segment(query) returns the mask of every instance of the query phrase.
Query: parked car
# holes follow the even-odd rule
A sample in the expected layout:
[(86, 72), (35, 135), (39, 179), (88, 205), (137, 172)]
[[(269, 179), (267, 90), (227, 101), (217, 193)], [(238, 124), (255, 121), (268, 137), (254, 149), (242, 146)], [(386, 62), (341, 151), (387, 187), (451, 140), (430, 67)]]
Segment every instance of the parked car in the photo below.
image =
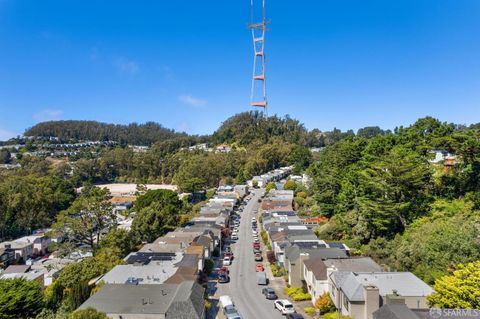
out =
[(227, 295), (223, 295), (219, 297), (219, 302), (222, 309), (222, 310), (229, 305), (234, 306), (232, 299)]
[(284, 315), (288, 314), (295, 313), (295, 310), (292, 303), (289, 301), (285, 299), (281, 299), (283, 300), (276, 300), (274, 303), (274, 308), (278, 310)]
[(233, 260), (234, 256), (233, 257), (233, 252), (229, 251), (231, 252), (226, 252), (224, 253), (224, 257), (228, 257)]
[(238, 316), (238, 312), (233, 304), (232, 304), (224, 307), (223, 310), (224, 315), (228, 318), (232, 318), (233, 317)]
[(255, 241), (252, 245), (254, 249), (259, 249), (260, 247), (260, 243), (256, 242)]
[(286, 314), (286, 319), (304, 319), (303, 315), (296, 313), (289, 313), (291, 314)]
[(229, 274), (229, 270), (228, 267), (224, 266), (220, 267), (222, 268), (219, 268), (218, 272), (220, 273), (223, 272)]
[(261, 252), (260, 248), (254, 248), (253, 250), (254, 254), (261, 253)]
[(255, 254), (254, 260), (257, 261), (263, 261), (263, 258), (261, 254), (257, 253), (258, 254)]
[(263, 264), (256, 264), (256, 268), (255, 266), (256, 272), (262, 272), (264, 271), (264, 267)]
[(263, 288), (262, 290), (262, 294), (264, 294), (266, 298), (266, 299), (273, 300), (277, 299), (278, 297), (275, 292), (272, 288)]
[(265, 272), (257, 272), (256, 275), (256, 280), (258, 285), (267, 285), (268, 283), (268, 281)]
[(235, 233), (236, 234), (232, 234), (231, 239), (234, 240), (238, 240), (239, 238), (237, 234)]
[(225, 266), (230, 266), (232, 264), (232, 260), (229, 256), (225, 256), (222, 262), (222, 265)]
[(229, 279), (228, 273), (224, 272), (219, 272), (218, 275), (218, 282), (221, 283), (228, 283), (230, 278)]

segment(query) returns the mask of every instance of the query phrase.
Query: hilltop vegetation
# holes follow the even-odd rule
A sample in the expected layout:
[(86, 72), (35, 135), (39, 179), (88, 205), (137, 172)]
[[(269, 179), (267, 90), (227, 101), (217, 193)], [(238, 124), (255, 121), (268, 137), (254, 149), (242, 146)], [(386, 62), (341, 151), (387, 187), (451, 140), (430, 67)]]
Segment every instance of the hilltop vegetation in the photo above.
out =
[(77, 141), (115, 141), (121, 144), (146, 145), (150, 145), (154, 143), (177, 137), (184, 137), (188, 134), (182, 133), (177, 133), (170, 129), (165, 128), (160, 124), (152, 122), (148, 122), (144, 124), (138, 124), (134, 123), (126, 125), (112, 124), (108, 124), (95, 121), (77, 121), (70, 120), (66, 121), (50, 121), (40, 123), (25, 131), (25, 136), (52, 137), (58, 137), (62, 142)]
[[(320, 238), (347, 241), (352, 247), (360, 250), (393, 269), (412, 271), (430, 283), (460, 263), (470, 262), (480, 258), (480, 247), (477, 239), (480, 234), (478, 227), (480, 212), (480, 133), (477, 128), (460, 127), (428, 117), (419, 120), (409, 128), (399, 128), (392, 132), (374, 135), (367, 138), (359, 136), (348, 138), (326, 148), (308, 170), (313, 179), (311, 195), (315, 200), (315, 213), (331, 217), (330, 221), (316, 230)], [(445, 167), (443, 162), (435, 164), (427, 162), (434, 157), (428, 150), (442, 149), (456, 154), (455, 165)]]

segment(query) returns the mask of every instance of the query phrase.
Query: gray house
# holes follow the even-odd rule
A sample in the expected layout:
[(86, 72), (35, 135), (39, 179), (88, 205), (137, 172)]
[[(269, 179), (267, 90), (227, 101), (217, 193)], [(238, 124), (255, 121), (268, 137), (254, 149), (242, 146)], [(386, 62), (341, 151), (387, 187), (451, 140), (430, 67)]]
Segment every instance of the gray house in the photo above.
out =
[(288, 273), (288, 282), (291, 286), (298, 287), (302, 287), (304, 280), (304, 260), (314, 257), (324, 259), (335, 259), (348, 258), (348, 254), (345, 249), (337, 248), (330, 248), (317, 242), (295, 242), (293, 245), (285, 249), (285, 267)]
[(105, 313), (112, 319), (201, 319), (205, 318), (203, 293), (204, 295), (204, 288), (192, 281), (186, 281), (178, 284), (141, 285), (109, 284), (105, 285), (101, 290), (91, 297), (78, 308), (81, 309), (92, 308)]
[(364, 272), (366, 273), (344, 272), (339, 271), (331, 274), (332, 289), (330, 292), (331, 297), (335, 305), (343, 315), (347, 315), (359, 319), (373, 319), (373, 313), (379, 309), (382, 305), (387, 304), (387, 300), (392, 296), (403, 299), (406, 306), (411, 309), (423, 309), (428, 307), (427, 302), (427, 297), (433, 292), (432, 288), (413, 274), (409, 272)]

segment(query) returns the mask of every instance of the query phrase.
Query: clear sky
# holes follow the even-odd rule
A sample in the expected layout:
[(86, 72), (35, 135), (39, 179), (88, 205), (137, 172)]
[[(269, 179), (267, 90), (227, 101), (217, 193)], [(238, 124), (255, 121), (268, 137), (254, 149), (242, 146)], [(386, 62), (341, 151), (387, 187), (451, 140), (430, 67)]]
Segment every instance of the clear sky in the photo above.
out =
[[(164, 0), (110, 1), (86, 0), (0, 0), (0, 140), (22, 132), (39, 121), (55, 119), (90, 119), (115, 123), (155, 121), (167, 127), (194, 133), (211, 133), (227, 117), (249, 109), (250, 79), (253, 57), (250, 34), (246, 26), (249, 21), (249, 0), (169, 1)], [(445, 121), (468, 124), (480, 121), (480, 0), (309, 0), (301, 1), (267, 0), (270, 29), (267, 35), (267, 68), (270, 114), (289, 115), (298, 119), (311, 129), (329, 130), (334, 127), (345, 129), (376, 125), (386, 128), (410, 124), (419, 117), (431, 115)]]

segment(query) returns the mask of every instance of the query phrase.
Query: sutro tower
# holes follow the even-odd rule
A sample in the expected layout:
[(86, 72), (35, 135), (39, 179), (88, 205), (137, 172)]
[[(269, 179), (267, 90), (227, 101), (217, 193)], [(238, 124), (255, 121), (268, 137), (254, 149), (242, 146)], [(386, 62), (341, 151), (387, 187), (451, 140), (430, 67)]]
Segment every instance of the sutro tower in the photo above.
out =
[(267, 28), (266, 11), (265, 0), (251, 0), (251, 22), (248, 26), (252, 31), (252, 35), (254, 50), (254, 57), (252, 81), (251, 96), (251, 101), (250, 103), (252, 107), (256, 107), (263, 108), (264, 114), (267, 115), (267, 106), (268, 104), (266, 86), (265, 46), (265, 35)]

